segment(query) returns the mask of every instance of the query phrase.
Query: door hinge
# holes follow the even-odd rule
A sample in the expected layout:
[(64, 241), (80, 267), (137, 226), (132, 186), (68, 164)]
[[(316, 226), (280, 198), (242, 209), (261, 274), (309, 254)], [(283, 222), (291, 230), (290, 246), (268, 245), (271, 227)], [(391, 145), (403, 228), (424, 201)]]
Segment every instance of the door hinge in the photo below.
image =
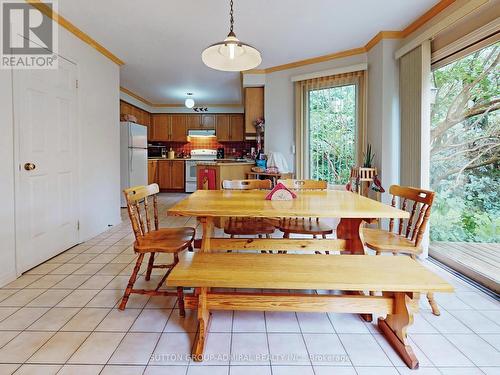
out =
[(80, 228), (80, 222), (78, 219), (77, 224), (77, 229), (79, 232)]
[(77, 79), (75, 85), (78, 90), (79, 85), (79, 81)]

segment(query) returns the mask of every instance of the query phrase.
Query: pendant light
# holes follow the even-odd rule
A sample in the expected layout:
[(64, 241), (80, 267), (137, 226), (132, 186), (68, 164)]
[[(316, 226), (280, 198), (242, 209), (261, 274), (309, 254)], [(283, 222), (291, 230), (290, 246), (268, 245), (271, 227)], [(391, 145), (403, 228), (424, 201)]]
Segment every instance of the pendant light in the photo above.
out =
[(185, 106), (190, 109), (194, 107), (195, 103), (194, 99), (192, 99), (192, 97), (193, 93), (187, 93), (188, 97), (185, 100)]
[(202, 54), (202, 61), (210, 68), (222, 71), (242, 71), (252, 69), (260, 65), (262, 59), (259, 51), (250, 45), (238, 40), (233, 30), (234, 19), (233, 16), (233, 0), (230, 0), (230, 32), (225, 40), (211, 45), (204, 50)]

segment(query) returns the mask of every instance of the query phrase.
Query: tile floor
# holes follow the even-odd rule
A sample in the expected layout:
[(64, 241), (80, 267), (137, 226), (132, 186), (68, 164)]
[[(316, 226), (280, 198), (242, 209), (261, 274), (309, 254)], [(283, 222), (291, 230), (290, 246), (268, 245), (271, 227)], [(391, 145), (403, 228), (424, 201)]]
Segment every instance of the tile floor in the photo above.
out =
[[(442, 312), (440, 318), (432, 315), (426, 301), (421, 301), (422, 309), (409, 331), (412, 345), (420, 362), (420, 370), (409, 370), (390, 347), (374, 324), (362, 322), (357, 315), (344, 314), (244, 312), (214, 312), (206, 352), (210, 359), (202, 363), (191, 362), (188, 357), (196, 331), (195, 312), (188, 311), (186, 318), (179, 318), (175, 297), (165, 298), (133, 295), (123, 313), (116, 309), (132, 268), (135, 257), (131, 245), (133, 238), (127, 218), (123, 223), (90, 240), (71, 249), (33, 269), (0, 290), (0, 374), (94, 374), (245, 375), (408, 374), (500, 374), (500, 304), (483, 293), (430, 263), (425, 263), (456, 286), (456, 294), (436, 296)], [(162, 216), (162, 226), (195, 225), (195, 219), (167, 217)], [(162, 210), (183, 197), (178, 195), (162, 195)], [(160, 277), (157, 272), (151, 283)]]

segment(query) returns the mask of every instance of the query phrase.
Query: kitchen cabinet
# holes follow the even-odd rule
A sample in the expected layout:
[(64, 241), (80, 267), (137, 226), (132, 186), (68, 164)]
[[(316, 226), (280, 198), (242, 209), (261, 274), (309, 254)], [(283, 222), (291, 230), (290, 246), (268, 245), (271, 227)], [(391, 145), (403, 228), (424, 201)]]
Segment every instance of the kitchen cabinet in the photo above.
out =
[(202, 127), (201, 119), (201, 115), (185, 115), (187, 122), (187, 129), (201, 129)]
[(243, 141), (244, 139), (244, 116), (241, 114), (234, 114), (230, 115), (230, 128), (231, 136), (230, 136), (232, 141)]
[(169, 141), (178, 142), (186, 142), (186, 117), (183, 115), (157, 114), (152, 114), (152, 122), (150, 134), (148, 134), (148, 141), (161, 141), (165, 142)]
[(158, 183), (158, 161), (156, 160), (148, 160), (148, 184), (157, 183)]
[(187, 137), (186, 122), (186, 115), (171, 115), (170, 134), (170, 141), (179, 142), (186, 142), (187, 140), (186, 135)]
[(243, 141), (244, 137), (244, 120), (243, 115), (239, 114), (221, 114), (216, 116), (216, 134), (218, 142), (230, 142)]
[(144, 125), (149, 127), (151, 121), (150, 117), (150, 113), (146, 111), (132, 105), (126, 102), (121, 100), (120, 103), (120, 115), (128, 114), (136, 117), (138, 125), (139, 124)]
[(184, 191), (185, 180), (184, 165), (185, 164), (183, 160), (158, 160), (158, 180), (159, 186), (161, 190), (169, 190)]
[(249, 87), (245, 89), (245, 109), (244, 132), (247, 134), (256, 134), (256, 131), (254, 123), (256, 119), (260, 117), (264, 118), (264, 87)]
[(201, 117), (201, 125), (203, 129), (215, 129), (216, 123), (216, 116), (212, 114), (203, 114)]
[(148, 141), (169, 141), (170, 133), (170, 115), (164, 114), (153, 114), (152, 119), (151, 130), (148, 135)]

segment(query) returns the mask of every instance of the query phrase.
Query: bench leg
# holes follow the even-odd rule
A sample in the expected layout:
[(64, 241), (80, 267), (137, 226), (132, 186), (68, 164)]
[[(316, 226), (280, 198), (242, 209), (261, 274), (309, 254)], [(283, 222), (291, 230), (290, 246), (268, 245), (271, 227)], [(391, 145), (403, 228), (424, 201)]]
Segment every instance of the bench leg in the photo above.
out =
[(207, 288), (200, 288), (200, 293), (198, 296), (198, 320), (199, 324), (197, 337), (193, 349), (193, 357), (194, 361), (201, 362), (203, 358), (204, 349), (208, 334), (209, 325), (210, 317), (210, 313), (207, 307)]
[(419, 367), (419, 363), (411, 347), (408, 343), (407, 334), (407, 329), (413, 322), (413, 316), (411, 311), (412, 299), (405, 293), (394, 293), (394, 306), (393, 313), (387, 315), (385, 319), (380, 317), (378, 320), (378, 325), (385, 337), (393, 348), (400, 356), (410, 369), (416, 369)]

